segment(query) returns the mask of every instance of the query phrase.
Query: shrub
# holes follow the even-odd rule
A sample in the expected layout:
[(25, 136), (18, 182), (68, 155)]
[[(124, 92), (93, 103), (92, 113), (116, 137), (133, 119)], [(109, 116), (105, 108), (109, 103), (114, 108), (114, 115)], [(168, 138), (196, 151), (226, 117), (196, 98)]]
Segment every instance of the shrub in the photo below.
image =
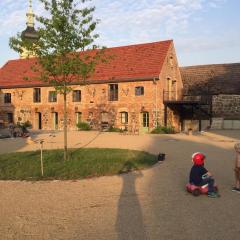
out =
[(109, 127), (108, 132), (123, 132), (123, 130), (119, 128), (116, 128), (112, 126), (110, 126), (110, 129)]
[(30, 121), (26, 121), (26, 122), (19, 123), (19, 121), (15, 126), (15, 127), (21, 129), (23, 132), (24, 133), (28, 132), (27, 128), (31, 128), (32, 126), (31, 122)]
[(91, 130), (91, 128), (89, 124), (90, 123), (84, 122), (80, 122), (76, 124), (76, 125), (78, 129), (78, 130), (87, 131)]
[(174, 127), (170, 126), (165, 127), (163, 126), (159, 126), (155, 128), (150, 132), (153, 134), (171, 134), (175, 133), (175, 131)]
[(26, 122), (21, 123), (21, 126), (25, 128), (31, 128), (32, 126), (31, 122), (30, 121), (26, 121)]

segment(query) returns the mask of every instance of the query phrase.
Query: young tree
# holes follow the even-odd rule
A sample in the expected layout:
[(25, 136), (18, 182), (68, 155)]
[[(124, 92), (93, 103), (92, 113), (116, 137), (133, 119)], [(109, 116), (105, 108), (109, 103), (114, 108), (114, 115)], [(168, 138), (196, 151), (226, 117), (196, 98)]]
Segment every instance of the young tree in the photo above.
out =
[(44, 4), (45, 9), (48, 13), (48, 17), (41, 16), (36, 18), (40, 26), (37, 30), (39, 38), (34, 40), (24, 38), (20, 34), (10, 39), (10, 47), (20, 53), (25, 49), (33, 53), (36, 57), (32, 69), (37, 75), (40, 80), (54, 86), (57, 92), (63, 95), (64, 101), (64, 159), (67, 160), (67, 94), (72, 91), (71, 84), (85, 84), (94, 72), (96, 64), (105, 61), (104, 53), (104, 49), (97, 47), (94, 43), (99, 36), (94, 32), (98, 23), (93, 17), (94, 7), (87, 6), (86, 3), (92, 0), (38, 0)]

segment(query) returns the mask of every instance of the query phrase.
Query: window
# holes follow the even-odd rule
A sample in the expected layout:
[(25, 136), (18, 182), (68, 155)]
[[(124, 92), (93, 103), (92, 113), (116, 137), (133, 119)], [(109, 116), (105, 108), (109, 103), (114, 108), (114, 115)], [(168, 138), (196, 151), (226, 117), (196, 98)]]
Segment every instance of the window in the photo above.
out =
[(142, 115), (143, 119), (142, 117), (143, 124), (143, 127), (149, 127), (149, 113), (147, 112), (143, 112)]
[(121, 115), (121, 124), (128, 124), (128, 113), (126, 112), (122, 112), (120, 113)]
[(109, 84), (109, 101), (118, 101), (118, 84)]
[(81, 102), (81, 91), (79, 90), (74, 90), (73, 93), (73, 102)]
[(50, 91), (48, 97), (48, 101), (51, 102), (57, 102), (57, 92), (55, 91)]
[(41, 102), (41, 89), (39, 88), (34, 88), (33, 91), (33, 102), (37, 103), (40, 102)]
[(4, 103), (11, 103), (11, 93), (5, 93), (4, 96)]
[(138, 86), (136, 87), (135, 88), (135, 96), (139, 96), (144, 95), (144, 87), (142, 86)]

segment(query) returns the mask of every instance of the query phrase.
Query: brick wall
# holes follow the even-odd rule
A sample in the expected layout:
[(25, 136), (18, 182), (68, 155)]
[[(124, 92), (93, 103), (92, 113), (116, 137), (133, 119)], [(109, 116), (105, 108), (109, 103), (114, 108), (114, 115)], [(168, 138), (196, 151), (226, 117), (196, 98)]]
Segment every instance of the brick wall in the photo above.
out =
[[(164, 63), (160, 76), (161, 82), (160, 80), (162, 94), (163, 94), (163, 90), (165, 91), (165, 95), (161, 98), (165, 98), (167, 92), (167, 96), (169, 89), (171, 92), (169, 98), (164, 100), (181, 100), (182, 98), (183, 85), (181, 75), (179, 68), (176, 54), (175, 50), (174, 45), (171, 45)], [(174, 126), (177, 131), (181, 130), (180, 129), (180, 120), (179, 113), (172, 110), (168, 108), (167, 119), (167, 125), (172, 126)], [(162, 112), (161, 118), (162, 122), (159, 123), (163, 126), (164, 113), (163, 115), (164, 109), (164, 105), (162, 100), (161, 103)]]
[[(67, 95), (68, 123), (70, 129), (75, 129), (76, 121), (76, 112), (81, 112), (83, 121), (91, 121), (94, 128), (98, 128), (101, 122), (101, 112), (107, 112), (109, 116), (109, 123), (117, 127), (121, 127), (120, 112), (128, 112), (129, 124), (140, 126), (142, 121), (141, 116), (141, 112), (149, 112), (149, 127), (153, 129), (155, 115), (156, 101), (160, 102), (161, 95), (155, 95), (159, 93), (159, 84), (155, 84), (152, 80), (147, 81), (143, 81), (122, 83), (118, 83), (118, 101), (108, 101), (108, 84), (96, 84), (84, 86), (72, 86), (73, 90), (81, 90), (81, 102), (72, 102), (72, 92)], [(6, 114), (8, 112), (14, 112), (14, 122), (23, 122), (29, 120), (32, 124), (34, 129), (38, 129), (38, 113), (41, 113), (42, 121), (42, 129), (47, 129), (49, 130), (54, 128), (53, 120), (54, 118), (54, 112), (58, 112), (58, 129), (63, 129), (63, 96), (59, 95), (57, 97), (57, 102), (52, 103), (48, 101), (48, 95), (49, 91), (54, 91), (54, 88), (50, 87), (41, 87), (41, 103), (33, 103), (33, 88), (3, 89), (0, 95), (1, 118), (6, 122), (7, 121)], [(11, 104), (4, 104), (3, 97), (5, 93), (11, 93), (12, 99)], [(139, 86), (144, 87), (144, 96), (135, 96), (135, 87)]]

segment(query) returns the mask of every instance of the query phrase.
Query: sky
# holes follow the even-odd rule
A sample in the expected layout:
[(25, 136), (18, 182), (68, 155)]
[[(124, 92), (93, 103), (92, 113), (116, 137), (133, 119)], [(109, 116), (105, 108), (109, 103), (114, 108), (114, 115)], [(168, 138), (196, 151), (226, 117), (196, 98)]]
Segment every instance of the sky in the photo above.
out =
[[(93, 16), (101, 20), (96, 32), (100, 35), (97, 43), (107, 47), (123, 46), (126, 45), (144, 43), (173, 39), (176, 50), (178, 61), (180, 66), (186, 66), (204, 64), (211, 64), (240, 62), (240, 0), (91, 0), (96, 9)], [(0, 0), (0, 68), (9, 60), (19, 58), (19, 54), (15, 52), (8, 46), (9, 38), (24, 30), (26, 26), (26, 12), (28, 8), (28, 0)], [(33, 0), (33, 10), (36, 15), (45, 15), (42, 5), (39, 0)]]

